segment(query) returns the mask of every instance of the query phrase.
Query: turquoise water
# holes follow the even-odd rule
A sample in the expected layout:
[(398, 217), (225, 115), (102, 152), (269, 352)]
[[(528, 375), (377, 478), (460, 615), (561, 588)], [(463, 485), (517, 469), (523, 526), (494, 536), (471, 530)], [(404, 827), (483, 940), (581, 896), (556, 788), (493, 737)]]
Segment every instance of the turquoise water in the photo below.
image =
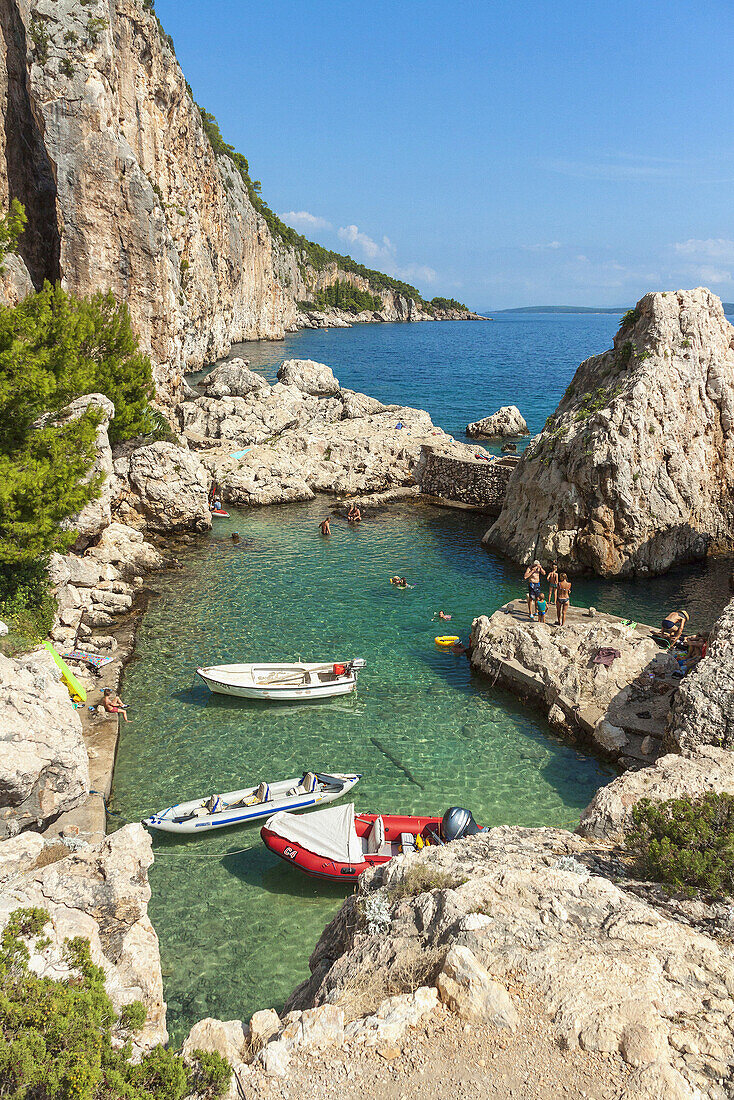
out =
[[(555, 740), (540, 715), (471, 673), (465, 659), (437, 649), (432, 638), (449, 630), (465, 638), (473, 618), (522, 593), (519, 570), (479, 548), (487, 519), (468, 513), (405, 505), (387, 509), (355, 529), (335, 518), (329, 541), (317, 533), (329, 502), (323, 501), (237, 512), (187, 552), (182, 570), (152, 580), (159, 594), (151, 602), (124, 685), (132, 721), (123, 728), (115, 776), (112, 827), (177, 801), (312, 769), (364, 772), (354, 797), (359, 809), (441, 813), (451, 802), (470, 806), (480, 823), (573, 826), (597, 787), (613, 774), (607, 766)], [(170, 1029), (176, 1040), (201, 1016), (248, 1018), (255, 1009), (280, 1003), (308, 972), (307, 959), (325, 923), (337, 909), (344, 891), (312, 881), (270, 856), (252, 827), (184, 841), (156, 834), (150, 913), (160, 937)], [(279, 345), (257, 344), (238, 349), (267, 374), (292, 354), (328, 362), (345, 385), (429, 409), (437, 423), (449, 429), (511, 400), (521, 405), (535, 429), (543, 423), (579, 358), (607, 345), (615, 323), (605, 316), (536, 321), (379, 326), (298, 334)], [(342, 700), (277, 707), (211, 696), (195, 676), (196, 665), (248, 659), (342, 659), (354, 656), (368, 660), (356, 695)], [(574, 599), (642, 620), (658, 619), (667, 604), (690, 607), (693, 626), (707, 625), (727, 600), (728, 561), (719, 561), (640, 584), (575, 583)], [(416, 587), (403, 592), (388, 585), (391, 574), (405, 575)], [(432, 620), (439, 608), (453, 614), (450, 625)]]

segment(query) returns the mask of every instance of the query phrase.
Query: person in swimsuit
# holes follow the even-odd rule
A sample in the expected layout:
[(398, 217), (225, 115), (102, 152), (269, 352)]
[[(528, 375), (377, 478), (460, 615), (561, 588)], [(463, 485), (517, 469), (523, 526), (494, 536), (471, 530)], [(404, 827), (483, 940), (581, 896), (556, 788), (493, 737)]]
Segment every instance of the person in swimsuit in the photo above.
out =
[(323, 536), (328, 536), (331, 534), (330, 527), (329, 518), (327, 517), (321, 522), (320, 527), (320, 531)]
[(129, 721), (126, 712), (126, 705), (122, 703), (120, 697), (114, 694), (111, 689), (107, 688), (103, 690), (103, 697), (102, 702), (104, 709), (107, 713), (121, 714), (125, 722)]
[(661, 629), (661, 635), (669, 641), (670, 646), (674, 645), (681, 637), (689, 616), (686, 611), (679, 610), (669, 613), (667, 617), (662, 620)]
[(561, 573), (559, 577), (556, 606), (557, 612), (557, 623), (562, 626), (565, 625), (567, 611), (570, 604), (570, 597), (571, 585), (565, 573)]
[(549, 588), (549, 604), (554, 605), (556, 601), (556, 596), (559, 577), (557, 570), (557, 563), (553, 561), (551, 570), (547, 577)]
[(545, 595), (541, 591), (537, 602), (538, 622), (545, 622), (545, 615), (548, 605), (545, 599)]
[(540, 592), (540, 580), (541, 574), (546, 575), (539, 561), (535, 560), (525, 571), (524, 578), (528, 586), (528, 594), (527, 598), (528, 610), (528, 614), (531, 619), (535, 618), (533, 608), (537, 613), (537, 603)]
[(354, 523), (361, 522), (361, 513), (359, 508), (355, 505), (350, 507), (347, 517), (347, 521), (350, 523)]

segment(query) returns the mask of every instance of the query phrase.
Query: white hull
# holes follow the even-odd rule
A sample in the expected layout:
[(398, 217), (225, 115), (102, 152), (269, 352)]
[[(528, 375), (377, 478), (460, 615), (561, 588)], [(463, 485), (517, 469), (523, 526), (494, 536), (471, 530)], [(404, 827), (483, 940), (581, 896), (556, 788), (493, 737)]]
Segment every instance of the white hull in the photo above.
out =
[(297, 664), (246, 664), (199, 667), (196, 672), (212, 692), (235, 697), (275, 702), (312, 701), (350, 694), (357, 686), (357, 669), (347, 664), (345, 673), (335, 674), (333, 663), (301, 663)]
[(214, 829), (246, 824), (261, 820), (281, 810), (298, 811), (332, 802), (350, 791), (361, 777), (357, 774), (345, 774), (339, 773), (324, 775), (317, 773), (318, 785), (314, 791), (290, 796), (287, 792), (301, 784), (301, 778), (291, 778), (270, 785), (270, 796), (267, 801), (246, 805), (245, 801), (254, 797), (258, 788), (254, 787), (219, 795), (222, 805), (215, 813), (205, 813), (205, 798), (171, 806), (143, 820), (144, 825), (160, 831), (179, 834), (189, 834), (206, 832)]

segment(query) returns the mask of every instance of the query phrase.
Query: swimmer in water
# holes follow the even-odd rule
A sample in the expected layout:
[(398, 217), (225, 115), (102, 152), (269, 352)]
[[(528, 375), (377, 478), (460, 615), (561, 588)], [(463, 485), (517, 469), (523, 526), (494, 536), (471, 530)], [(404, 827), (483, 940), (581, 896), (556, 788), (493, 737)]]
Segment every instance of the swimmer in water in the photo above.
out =
[(327, 517), (321, 522), (320, 527), (320, 531), (323, 536), (327, 536), (331, 535), (329, 518)]
[(390, 578), (390, 583), (398, 587), (404, 588), (408, 586), (406, 579), (403, 577), (396, 576)]
[(450, 621), (452, 617), (451, 614), (447, 614), (442, 611), (437, 612), (439, 613), (434, 614), (433, 618), (437, 618), (442, 621)]
[(347, 521), (350, 523), (354, 523), (361, 522), (361, 513), (359, 508), (355, 504), (349, 510), (347, 517)]

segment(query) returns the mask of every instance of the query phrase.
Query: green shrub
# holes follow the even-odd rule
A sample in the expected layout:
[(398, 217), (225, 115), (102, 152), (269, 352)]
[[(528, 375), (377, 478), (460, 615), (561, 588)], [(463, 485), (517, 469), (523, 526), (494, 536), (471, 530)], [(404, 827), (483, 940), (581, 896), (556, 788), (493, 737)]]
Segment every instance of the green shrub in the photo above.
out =
[(636, 857), (642, 874), (690, 896), (700, 893), (716, 899), (734, 894), (734, 795), (708, 793), (697, 799), (683, 798), (660, 802), (642, 800), (632, 810), (632, 825), (626, 837), (626, 847)]
[(221, 1056), (195, 1051), (192, 1068), (172, 1052), (159, 1046), (144, 1055), (138, 1066), (131, 1062), (131, 1045), (113, 1048), (111, 1032), (116, 1016), (104, 986), (104, 970), (92, 962), (89, 941), (79, 938), (66, 942), (65, 955), (72, 974), (63, 982), (35, 975), (28, 967), (30, 953), (26, 940), (34, 940), (40, 950), (44, 945), (41, 935), (49, 914), (42, 909), (20, 909), (12, 913), (0, 939), (0, 1095), (17, 1100), (169, 1100), (182, 1100), (195, 1090), (210, 1100), (223, 1096), (232, 1072)]
[(147, 1016), (147, 1011), (142, 1001), (135, 1001), (127, 1004), (122, 1007), (119, 1018), (119, 1022), (122, 1028), (129, 1031), (138, 1031), (144, 1026)]
[(627, 368), (632, 358), (634, 351), (634, 345), (630, 340), (624, 342), (621, 348), (617, 353), (616, 360), (619, 366)]
[(0, 643), (3, 653), (10, 656), (28, 650), (41, 643), (51, 630), (56, 610), (56, 601), (51, 593), (48, 576), (41, 559), (18, 565), (0, 565), (0, 619), (8, 625), (10, 632)]
[(34, 51), (36, 59), (40, 65), (44, 65), (48, 59), (48, 54), (50, 38), (42, 20), (34, 16), (31, 20), (29, 26), (29, 35), (34, 46)]
[[(77, 396), (100, 391), (114, 402), (116, 415), (110, 426), (110, 439), (125, 440), (158, 428), (148, 402), (153, 392), (151, 363), (139, 351), (126, 306), (118, 304), (110, 292), (80, 300), (47, 283), (41, 292), (29, 296), (16, 307), (0, 307), (0, 600), (10, 601), (9, 617), (21, 618), (20, 633), (29, 636), (35, 635), (34, 619), (39, 630), (48, 620), (48, 596), (41, 596), (37, 578), (50, 552), (66, 550), (76, 534), (61, 529), (61, 522), (79, 511), (101, 491), (101, 477), (87, 479), (96, 454), (96, 434), (102, 412), (90, 406), (80, 418), (62, 425), (51, 422), (41, 429), (33, 426), (42, 414), (58, 412)], [(31, 595), (25, 592), (24, 569), (34, 576)]]
[(637, 305), (635, 307), (627, 311), (621, 319), (620, 324), (620, 329), (633, 326), (638, 322), (641, 316), (641, 311)]
[(434, 297), (429, 304), (438, 309), (468, 311), (468, 307), (464, 304), (453, 298), (438, 297)]
[(4, 259), (7, 254), (17, 252), (19, 245), (19, 239), (24, 230), (27, 223), (27, 218), (24, 207), (15, 197), (11, 202), (9, 212), (0, 218), (0, 274), (4, 269)]
[(72, 61), (68, 58), (63, 58), (60, 64), (60, 70), (67, 78), (72, 79), (74, 72), (74, 66)]
[(86, 28), (88, 41), (93, 45), (96, 45), (103, 31), (107, 29), (109, 24), (105, 18), (97, 16), (90, 16), (87, 22)]
[(359, 289), (347, 281), (337, 279), (333, 284), (320, 290), (315, 296), (311, 307), (321, 310), (331, 307), (354, 313), (369, 310), (376, 311), (382, 309), (383, 305), (381, 298)]

